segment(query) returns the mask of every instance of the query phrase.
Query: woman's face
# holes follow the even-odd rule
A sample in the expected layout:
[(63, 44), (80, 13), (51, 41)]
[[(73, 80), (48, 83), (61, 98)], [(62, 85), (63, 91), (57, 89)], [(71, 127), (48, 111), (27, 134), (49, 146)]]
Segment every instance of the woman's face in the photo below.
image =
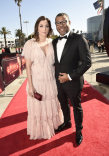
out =
[(47, 36), (49, 32), (49, 25), (47, 21), (48, 20), (44, 20), (40, 21), (40, 22), (38, 26), (38, 29), (39, 37), (47, 37)]

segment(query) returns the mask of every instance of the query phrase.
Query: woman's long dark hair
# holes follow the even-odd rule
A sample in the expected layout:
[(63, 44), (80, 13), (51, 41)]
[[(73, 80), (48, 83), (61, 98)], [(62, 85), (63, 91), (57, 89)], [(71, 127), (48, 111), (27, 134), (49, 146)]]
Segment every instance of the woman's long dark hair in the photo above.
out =
[(47, 36), (48, 38), (52, 33), (51, 21), (47, 18), (44, 16), (42, 16), (38, 18), (35, 24), (34, 31), (34, 36), (36, 40), (36, 41), (40, 41), (39, 40), (38, 28), (40, 21), (47, 20), (47, 21), (49, 25), (49, 32)]

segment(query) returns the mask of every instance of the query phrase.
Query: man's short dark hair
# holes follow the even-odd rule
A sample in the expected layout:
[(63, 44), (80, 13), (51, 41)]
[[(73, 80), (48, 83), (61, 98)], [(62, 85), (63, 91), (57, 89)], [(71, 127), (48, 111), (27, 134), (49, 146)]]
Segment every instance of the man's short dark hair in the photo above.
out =
[(59, 16), (66, 16), (68, 18), (68, 22), (69, 20), (70, 22), (69, 17), (66, 13), (59, 13), (55, 18), (55, 22), (56, 20), (56, 18)]

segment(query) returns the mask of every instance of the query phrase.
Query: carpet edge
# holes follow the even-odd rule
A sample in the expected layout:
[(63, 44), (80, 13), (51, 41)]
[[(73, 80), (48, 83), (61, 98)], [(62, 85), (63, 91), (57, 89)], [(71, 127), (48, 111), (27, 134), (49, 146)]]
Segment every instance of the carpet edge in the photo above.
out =
[(0, 121), (3, 117), (8, 108), (11, 104), (14, 99), (15, 96), (16, 98), (16, 96), (19, 91), (23, 86), (26, 82), (27, 80), (27, 78), (26, 78), (23, 83), (15, 94), (14, 96), (9, 103), (7, 107), (1, 116), (0, 119)]
[(104, 97), (104, 101), (105, 99), (109, 105), (109, 100), (104, 96), (97, 90), (87, 81), (86, 80), (84, 81), (88, 83), (87, 84), (91, 86), (95, 91), (98, 91), (96, 92), (102, 96), (103, 99)]

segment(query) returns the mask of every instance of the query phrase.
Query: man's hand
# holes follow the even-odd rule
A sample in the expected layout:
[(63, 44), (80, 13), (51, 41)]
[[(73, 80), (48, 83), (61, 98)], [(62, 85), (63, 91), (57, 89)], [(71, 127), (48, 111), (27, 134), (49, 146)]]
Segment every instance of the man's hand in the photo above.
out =
[[(63, 82), (69, 81), (68, 74), (64, 73), (58, 73), (60, 74), (58, 78), (58, 79), (60, 82), (61, 83), (65, 83)], [(61, 76), (60, 77), (60, 75), (61, 75)]]

